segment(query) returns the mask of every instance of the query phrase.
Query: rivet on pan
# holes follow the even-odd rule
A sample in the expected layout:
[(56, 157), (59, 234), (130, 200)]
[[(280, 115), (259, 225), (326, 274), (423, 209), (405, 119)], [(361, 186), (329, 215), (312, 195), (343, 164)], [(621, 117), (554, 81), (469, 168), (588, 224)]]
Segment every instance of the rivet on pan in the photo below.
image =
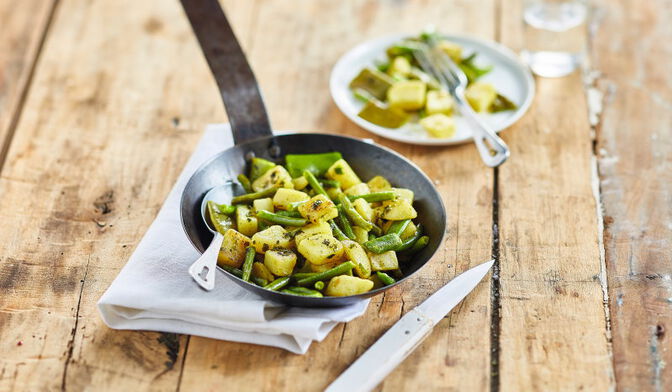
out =
[(279, 146), (276, 144), (274, 144), (270, 146), (268, 151), (269, 151), (270, 156), (274, 158), (279, 158), (281, 154), (281, 150)]
[(255, 151), (248, 151), (245, 155), (245, 159), (246, 161), (250, 161), (257, 155), (253, 152)]

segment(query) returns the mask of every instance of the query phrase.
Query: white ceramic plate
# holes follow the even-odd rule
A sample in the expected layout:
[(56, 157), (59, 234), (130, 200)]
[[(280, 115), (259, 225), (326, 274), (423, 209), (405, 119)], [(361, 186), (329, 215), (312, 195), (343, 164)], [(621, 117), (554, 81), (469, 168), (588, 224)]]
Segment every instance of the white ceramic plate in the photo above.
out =
[[(406, 143), (426, 145), (449, 145), (465, 143), (472, 140), (471, 132), (467, 124), (459, 115), (455, 117), (456, 131), (452, 138), (432, 138), (417, 124), (408, 123), (396, 129), (382, 127), (371, 123), (357, 116), (364, 104), (355, 98), (348, 86), (350, 82), (363, 68), (374, 65), (375, 60), (386, 60), (385, 50), (390, 46), (412, 35), (397, 34), (365, 42), (357, 46), (341, 57), (332, 70), (330, 81), (330, 89), (332, 97), (339, 108), (346, 116), (363, 128), (383, 137)], [(462, 46), (464, 56), (477, 51), (476, 63), (481, 66), (493, 66), (492, 71), (480, 78), (479, 81), (492, 83), (499, 92), (517, 104), (518, 110), (479, 115), (497, 132), (508, 127), (520, 118), (529, 108), (535, 92), (534, 80), (527, 67), (522, 64), (511, 50), (497, 43), (460, 35), (445, 35), (445, 38)]]

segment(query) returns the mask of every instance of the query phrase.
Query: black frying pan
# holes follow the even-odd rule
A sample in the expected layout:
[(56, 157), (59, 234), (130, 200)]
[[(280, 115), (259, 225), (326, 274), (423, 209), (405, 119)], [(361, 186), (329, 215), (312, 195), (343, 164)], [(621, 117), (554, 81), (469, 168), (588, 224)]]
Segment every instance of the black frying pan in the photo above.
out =
[(405, 278), (392, 285), (354, 296), (317, 298), (298, 296), (267, 290), (239, 278), (221, 269), (222, 273), (239, 285), (273, 301), (296, 306), (327, 307), (347, 305), (363, 298), (375, 295), (405, 280), (427, 263), (442, 243), (446, 222), (446, 213), (440, 196), (427, 176), (409, 160), (389, 149), (349, 137), (314, 133), (288, 134), (274, 137), (261, 95), (252, 71), (217, 0), (181, 0), (184, 8), (219, 87), (233, 133), (235, 146), (220, 153), (199, 168), (188, 181), (181, 198), (181, 216), (183, 227), (192, 244), (202, 253), (214, 238), (201, 217), (201, 203), (206, 193), (214, 187), (222, 185), (246, 171), (247, 161), (254, 156), (260, 157), (282, 163), (284, 154), (316, 153), (339, 151), (361, 178), (368, 179), (376, 175), (387, 177), (395, 186), (411, 189), (415, 192), (414, 206), (430, 240), (428, 245), (410, 261), (401, 266)]

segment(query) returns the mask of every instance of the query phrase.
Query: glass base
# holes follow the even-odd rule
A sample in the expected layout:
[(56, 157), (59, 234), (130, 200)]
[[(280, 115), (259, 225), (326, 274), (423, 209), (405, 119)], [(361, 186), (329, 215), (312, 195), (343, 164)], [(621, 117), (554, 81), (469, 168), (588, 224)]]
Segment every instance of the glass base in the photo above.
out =
[(530, 51), (523, 51), (521, 54), (523, 61), (526, 62), (534, 74), (543, 77), (562, 77), (570, 74), (577, 69), (581, 59), (580, 54), (565, 52), (541, 51), (534, 52)]

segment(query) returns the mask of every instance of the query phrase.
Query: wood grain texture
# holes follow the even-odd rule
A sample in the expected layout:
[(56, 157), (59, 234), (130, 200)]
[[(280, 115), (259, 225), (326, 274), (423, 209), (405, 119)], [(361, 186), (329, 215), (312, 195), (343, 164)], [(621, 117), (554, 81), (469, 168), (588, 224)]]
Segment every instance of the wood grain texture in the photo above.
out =
[[(216, 390), (225, 385), (232, 390), (245, 390), (253, 387), (266, 391), (301, 390), (310, 391), (323, 389), (408, 310), (414, 307), (458, 273), (489, 259), (491, 247), (491, 226), (492, 171), (483, 166), (474, 147), (470, 145), (447, 149), (413, 147), (375, 137), (354, 125), (339, 112), (329, 95), (328, 81), (331, 68), (338, 58), (350, 48), (363, 40), (399, 31), (420, 31), (427, 23), (446, 24), (447, 30), (468, 32), (486, 38), (494, 37), (494, 24), (470, 22), (482, 18), (494, 21), (494, 2), (475, 4), (464, 1), (439, 3), (358, 1), (344, 2), (302, 0), (291, 2), (261, 1), (247, 52), (262, 87), (273, 125), (278, 129), (337, 132), (359, 137), (369, 137), (409, 157), (437, 182), (449, 215), (448, 234), (444, 247), (415, 279), (374, 299), (365, 315), (345, 325), (338, 326), (323, 342), (313, 345), (306, 355), (299, 356), (275, 349), (194, 337), (190, 339), (181, 385), (182, 390)], [(489, 283), (485, 280), (469, 298), (445, 320), (439, 324), (433, 334), (379, 388), (392, 391), (414, 387), (430, 390), (484, 390), (489, 384)], [(316, 20), (331, 20), (335, 22), (320, 24)]]
[[(537, 96), (529, 114), (503, 135), (511, 149), (512, 159), (499, 169), (499, 211), (501, 332), (500, 337), (500, 390), (505, 391), (538, 390), (608, 390), (614, 386), (602, 291), (605, 285), (601, 263), (596, 201), (592, 189), (591, 175), (592, 161), (592, 142), (586, 102), (581, 75), (577, 72), (570, 76), (557, 79), (537, 78)], [(504, 12), (501, 27), (501, 41), (517, 49), (522, 45), (520, 12)], [(507, 9), (515, 10), (516, 6), (507, 2)]]
[(29, 0), (20, 2), (9, 0), (2, 0), (0, 4), (0, 168), (1, 168), (12, 136), (19, 117), (21, 107), (25, 97), (34, 66), (51, 18), (56, 1), (38, 0)]
[(670, 73), (672, 66), (672, 27), (669, 22), (672, 17), (672, 4), (665, 1), (634, 2), (624, 1), (616, 4), (600, 0), (597, 4), (591, 55), (597, 78), (594, 83), (598, 108), (602, 109), (596, 125), (601, 193), (605, 217), (605, 235), (606, 261), (609, 273), (609, 289), (615, 370), (618, 389), (624, 391), (663, 391), (672, 389), (672, 351), (668, 334), (672, 324), (672, 142), (672, 77)]
[[(413, 159), (437, 184), (448, 210), (448, 231), (443, 248), (416, 278), (374, 299), (364, 316), (339, 327), (302, 357), (278, 349), (169, 334), (109, 330), (94, 309), (97, 300), (121, 269), (154, 217), (206, 124), (226, 120), (216, 87), (178, 2), (60, 0), (33, 72), (33, 66), (53, 2), (32, 0), (19, 2), (0, 1), (0, 140), (12, 139), (0, 177), (0, 369), (0, 391), (47, 390), (321, 390), (398, 319), (457, 274), (491, 257), (494, 190), (496, 199), (501, 276), (492, 294), (490, 281), (485, 280), (377, 390), (486, 390), (492, 385), (495, 390), (669, 390), (672, 376), (668, 328), (672, 325), (670, 144), (672, 6), (667, 1), (597, 1), (590, 37), (591, 75), (587, 92), (579, 74), (561, 79), (538, 79), (537, 97), (529, 114), (503, 135), (512, 150), (512, 159), (496, 172), (483, 166), (473, 145), (442, 149), (409, 146), (375, 137), (354, 125), (339, 112), (328, 94), (330, 68), (345, 51), (362, 40), (400, 31), (416, 32), (432, 22), (443, 30), (499, 40), (514, 49), (522, 48), (520, 1), (466, 1), (282, 0), (221, 1), (261, 83), (273, 125), (278, 129), (336, 132), (375, 140)], [(600, 256), (600, 224), (591, 178), (594, 157), (598, 162), (605, 228), (606, 270)], [(494, 341), (499, 362), (490, 363), (492, 303), (500, 306), (499, 332)], [(609, 325), (613, 335), (613, 359), (610, 344)]]
[(171, 389), (176, 387), (186, 338), (162, 334), (111, 331), (102, 324), (94, 305), (125, 262), (153, 218), (207, 123), (225, 119), (216, 89), (178, 3), (122, 1), (62, 1), (59, 6), (47, 40), (0, 181), (0, 217), (4, 223), (0, 229), (0, 291), (0, 340), (3, 344), (0, 362), (0, 390), (110, 390)]

